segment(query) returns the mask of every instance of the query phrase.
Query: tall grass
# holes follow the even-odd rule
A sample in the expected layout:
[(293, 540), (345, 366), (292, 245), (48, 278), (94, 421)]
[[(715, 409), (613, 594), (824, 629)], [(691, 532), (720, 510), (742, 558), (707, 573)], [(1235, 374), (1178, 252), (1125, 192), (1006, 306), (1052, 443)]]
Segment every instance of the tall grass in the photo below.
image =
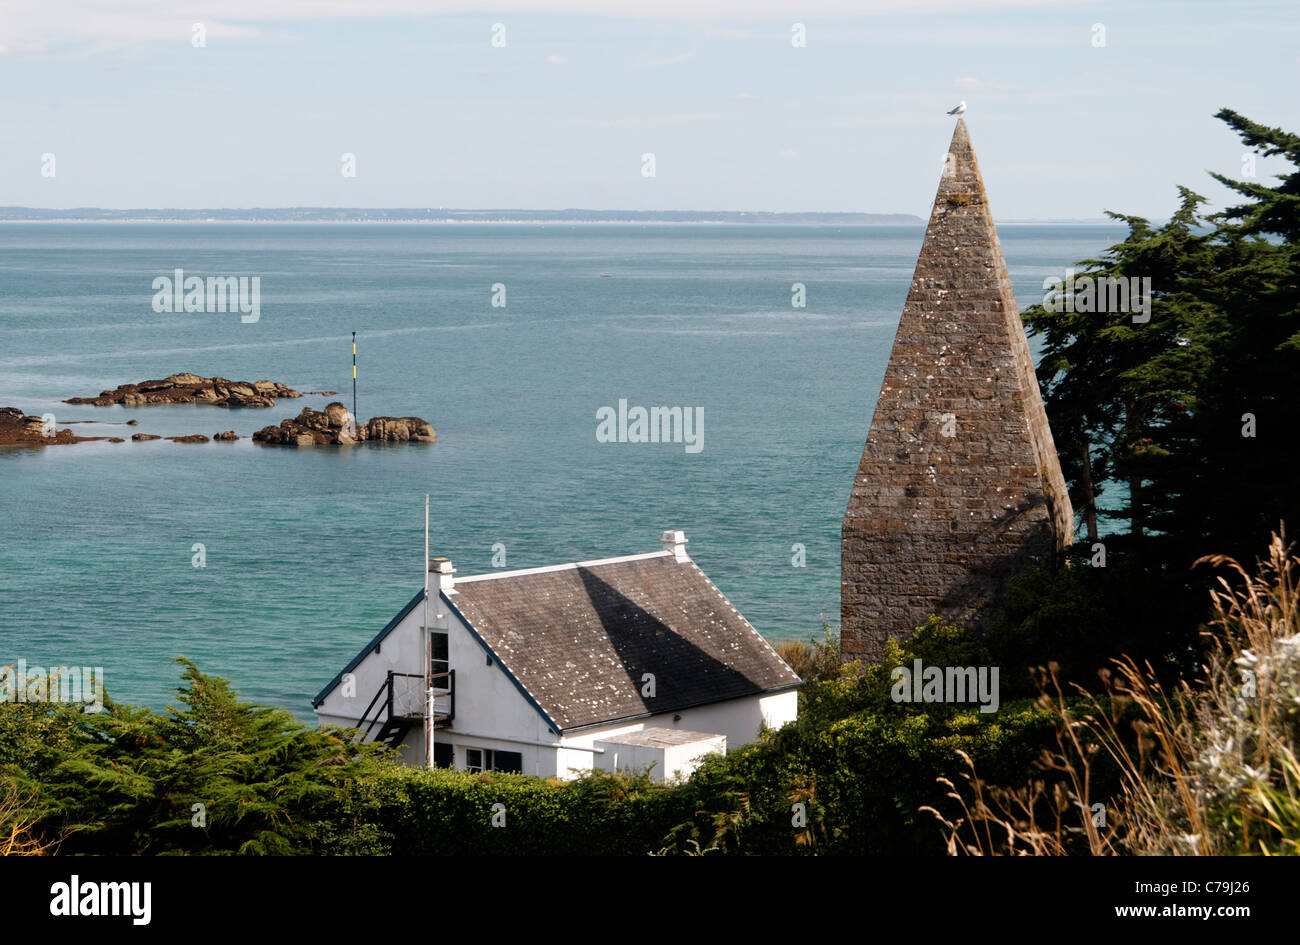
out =
[[(1217, 855), (1300, 854), (1300, 561), (1277, 533), (1253, 576), (1234, 559), (1215, 555), (1197, 562), (1227, 569), (1210, 595), (1213, 615), (1206, 632), (1213, 643), (1201, 677), (1165, 690), (1151, 667), (1123, 656), (1099, 674), (1102, 692), (1095, 695), (1076, 685), (1077, 695), (1066, 697), (1053, 664), (1038, 671), (1040, 703), (1055, 719), (1057, 748), (1040, 758), (1042, 777), (1014, 790), (991, 785), (980, 779), (969, 759), (960, 786), (942, 778), (952, 804), (949, 813), (922, 807), (940, 821), (950, 855)], [(1099, 783), (1112, 785), (1110, 796), (1100, 796)]]
[(780, 641), (774, 645), (776, 652), (806, 683), (814, 683), (836, 678), (840, 675), (841, 653), (838, 634), (823, 622), (823, 640), (801, 639)]

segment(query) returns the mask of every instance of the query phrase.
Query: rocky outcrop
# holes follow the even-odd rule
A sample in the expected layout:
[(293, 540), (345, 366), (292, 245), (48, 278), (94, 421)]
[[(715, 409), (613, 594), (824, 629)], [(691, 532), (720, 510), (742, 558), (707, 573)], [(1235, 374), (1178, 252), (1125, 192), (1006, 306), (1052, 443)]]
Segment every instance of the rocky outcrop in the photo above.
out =
[[(323, 445), (351, 445), (364, 442), (436, 442), (436, 433), (429, 423), (418, 417), (376, 417), (358, 426), (342, 403), (332, 402), (322, 412), (305, 407), (296, 418), (286, 419), (278, 426), (267, 426), (252, 436), (254, 442), (270, 445), (308, 446)], [(55, 430), (47, 437), (44, 418), (26, 415), (15, 407), (0, 408), (0, 445), (42, 446), (100, 440), (118, 443), (125, 442), (121, 437), (78, 437), (67, 428)], [(200, 434), (164, 437), (170, 441), (180, 443), (208, 443), (210, 437)], [(215, 433), (211, 440), (233, 441), (241, 438), (232, 430)], [(140, 442), (164, 439), (157, 434), (133, 433), (130, 440)]]
[(105, 441), (116, 443), (125, 442), (121, 437), (106, 437), (102, 436), (88, 437), (76, 436), (66, 427), (62, 429), (52, 428), (49, 435), (46, 435), (45, 420), (40, 416), (24, 415), (18, 408), (5, 407), (0, 409), (0, 445), (14, 445), (33, 446), (58, 445), (82, 442)]
[(395, 418), (391, 417), (376, 417), (368, 421), (364, 429), (366, 440), (381, 442), (436, 442), (436, 434), (430, 424), (420, 418), (412, 417)]
[(432, 443), (436, 441), (435, 431), (428, 422), (416, 417), (375, 417), (363, 425), (358, 425), (343, 404), (333, 401), (322, 412), (305, 407), (296, 418), (283, 420), (279, 426), (268, 426), (253, 434), (252, 441), (266, 445), (311, 446), (320, 445), (352, 445), (363, 442), (421, 442)]
[(55, 445), (73, 443), (88, 439), (102, 439), (77, 437), (68, 429), (58, 430), (48, 437), (45, 433), (45, 421), (39, 416), (24, 415), (22, 411), (11, 407), (0, 408), (0, 445), (21, 445), (34, 446)]
[(129, 407), (190, 403), (223, 407), (272, 407), (277, 399), (302, 397), (302, 393), (281, 384), (267, 380), (260, 380), (252, 382), (234, 381), (219, 377), (208, 378), (188, 373), (179, 373), (162, 379), (122, 385), (112, 390), (106, 390), (96, 397), (78, 397), (65, 400), (68, 404), (103, 406), (118, 405)]

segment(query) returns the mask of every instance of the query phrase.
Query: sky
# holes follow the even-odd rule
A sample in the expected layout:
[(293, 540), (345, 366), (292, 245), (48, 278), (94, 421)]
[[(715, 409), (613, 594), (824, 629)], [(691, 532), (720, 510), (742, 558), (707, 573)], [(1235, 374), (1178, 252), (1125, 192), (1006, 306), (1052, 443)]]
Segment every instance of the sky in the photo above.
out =
[[(1232, 198), (1206, 171), (1242, 177), (1244, 147), (1213, 114), (1225, 106), (1267, 125), (1300, 132), (1300, 2), (1039, 2), (1035, 0), (811, 0), (518, 0), (495, 6), (491, 0), (0, 0), (0, 205), (46, 207), (449, 207), (462, 208), (837, 211), (928, 214), (953, 126), (945, 111), (965, 99), (968, 127), (998, 219), (1097, 219), (1107, 210), (1163, 219), (1175, 208), (1179, 183), (1222, 205)], [(1263, 181), (1287, 165), (1262, 158), (1254, 170)]]

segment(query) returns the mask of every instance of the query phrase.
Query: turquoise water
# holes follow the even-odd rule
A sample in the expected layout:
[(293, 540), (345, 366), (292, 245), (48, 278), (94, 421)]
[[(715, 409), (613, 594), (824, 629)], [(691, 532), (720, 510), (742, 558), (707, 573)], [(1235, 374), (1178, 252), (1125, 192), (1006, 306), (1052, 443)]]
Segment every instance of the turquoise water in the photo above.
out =
[[(359, 415), (423, 416), (437, 429), (438, 444), (294, 451), (234, 443), (90, 443), (33, 450), (0, 449), (0, 664), (102, 666), (114, 697), (161, 707), (177, 683), (177, 654), (233, 681), (245, 697), (310, 717), (309, 699), (422, 585), (424, 493), (431, 493), (432, 553), (449, 555), (462, 575), (491, 571), (494, 544), (505, 544), (507, 568), (521, 568), (656, 550), (663, 528), (684, 528), (692, 556), (755, 626), (771, 639), (807, 636), (838, 620), (840, 523), (922, 237), (922, 227), (106, 224), (0, 225), (0, 406), (112, 424), (74, 426), (79, 435), (250, 433), (308, 407), (351, 398), (351, 331), (359, 332)], [(182, 371), (341, 392), (246, 412), (194, 406), (123, 408), (71, 407), (61, 399)], [(1040, 299), (1042, 280), (1123, 237), (1114, 227), (1004, 226), (999, 231), (1021, 307)], [(178, 268), (195, 275), (247, 275), (261, 278), (261, 320), (245, 325), (238, 314), (156, 314), (151, 280)], [(623, 398), (631, 405), (703, 408), (703, 450), (688, 454), (682, 444), (597, 443), (596, 411)], [(795, 281), (807, 286), (807, 307), (790, 306)], [(192, 567), (193, 544), (206, 546), (206, 568)], [(506, 285), (506, 307), (490, 305), (496, 282)], [(792, 567), (793, 545), (805, 546), (806, 567)]]

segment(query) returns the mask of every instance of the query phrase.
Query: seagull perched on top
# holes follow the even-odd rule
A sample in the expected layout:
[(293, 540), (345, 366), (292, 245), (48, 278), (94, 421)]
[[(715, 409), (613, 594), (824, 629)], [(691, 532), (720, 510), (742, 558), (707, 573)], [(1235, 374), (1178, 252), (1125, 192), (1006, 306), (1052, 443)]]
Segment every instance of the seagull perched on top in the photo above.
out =
[(953, 109), (947, 112), (948, 115), (963, 115), (966, 111), (966, 102), (963, 100)]

